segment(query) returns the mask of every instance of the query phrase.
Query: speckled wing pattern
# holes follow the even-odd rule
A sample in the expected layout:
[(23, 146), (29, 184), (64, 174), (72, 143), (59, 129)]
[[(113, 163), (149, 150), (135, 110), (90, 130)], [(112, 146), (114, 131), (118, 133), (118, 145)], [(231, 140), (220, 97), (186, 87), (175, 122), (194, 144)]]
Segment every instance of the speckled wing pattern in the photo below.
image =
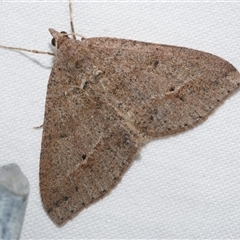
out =
[(55, 61), (48, 84), (43, 132), (40, 167), (40, 186), (43, 205), (52, 220), (58, 225), (62, 225), (86, 207), (108, 194), (118, 183), (138, 153), (142, 145), (153, 139), (181, 132), (189, 129), (204, 121), (222, 102), (240, 87), (240, 74), (230, 63), (214, 55), (190, 49), (179, 47), (112, 38), (91, 38), (80, 41), (66, 38), (52, 28), (51, 32), (58, 44)]

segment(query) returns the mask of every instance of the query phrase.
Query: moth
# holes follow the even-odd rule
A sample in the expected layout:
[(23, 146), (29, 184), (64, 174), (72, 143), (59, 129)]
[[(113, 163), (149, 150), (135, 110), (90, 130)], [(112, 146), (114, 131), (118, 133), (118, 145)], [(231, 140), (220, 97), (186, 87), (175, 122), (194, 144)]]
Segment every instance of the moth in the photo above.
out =
[[(50, 218), (60, 227), (88, 206), (104, 197), (117, 185), (131, 164), (143, 145), (155, 139), (183, 132), (196, 126), (206, 120), (210, 114), (240, 87), (240, 74), (235, 67), (223, 59), (212, 54), (187, 48), (122, 39), (104, 37), (75, 39), (53, 29), (49, 29), (56, 45), (55, 60), (49, 79), (46, 100), (40, 161), (40, 188), (43, 205)], [(71, 33), (75, 36), (74, 29)]]

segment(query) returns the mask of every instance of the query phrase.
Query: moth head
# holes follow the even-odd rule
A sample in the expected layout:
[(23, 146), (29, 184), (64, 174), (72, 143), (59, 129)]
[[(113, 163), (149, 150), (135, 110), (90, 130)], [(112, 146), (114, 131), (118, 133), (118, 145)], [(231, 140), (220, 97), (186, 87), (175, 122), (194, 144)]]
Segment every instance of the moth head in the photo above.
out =
[(59, 47), (63, 41), (67, 39), (68, 37), (69, 39), (67, 32), (63, 31), (59, 32), (51, 28), (49, 30), (51, 34), (53, 37), (51, 43), (53, 46), (59, 48)]

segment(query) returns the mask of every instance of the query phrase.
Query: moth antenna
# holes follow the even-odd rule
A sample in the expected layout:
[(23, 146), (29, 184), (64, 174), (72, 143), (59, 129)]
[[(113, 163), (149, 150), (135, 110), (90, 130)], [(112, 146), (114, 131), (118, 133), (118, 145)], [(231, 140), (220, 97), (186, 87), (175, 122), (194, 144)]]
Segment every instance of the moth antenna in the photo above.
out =
[(67, 34), (67, 36), (74, 36), (72, 37), (76, 36), (74, 37), (78, 36), (82, 38), (82, 39), (86, 39), (88, 38), (80, 34), (74, 33), (72, 34)]
[(0, 48), (8, 49), (11, 50), (22, 51), (34, 53), (38, 54), (42, 54), (53, 55), (55, 54), (51, 52), (37, 51), (39, 50), (33, 50), (22, 48), (12, 47), (1, 45), (0, 44)]
[(76, 36), (73, 23), (73, 13), (72, 6), (72, 2), (73, 1), (69, 0), (69, 6), (70, 18), (70, 22), (72, 35), (74, 40), (76, 40)]

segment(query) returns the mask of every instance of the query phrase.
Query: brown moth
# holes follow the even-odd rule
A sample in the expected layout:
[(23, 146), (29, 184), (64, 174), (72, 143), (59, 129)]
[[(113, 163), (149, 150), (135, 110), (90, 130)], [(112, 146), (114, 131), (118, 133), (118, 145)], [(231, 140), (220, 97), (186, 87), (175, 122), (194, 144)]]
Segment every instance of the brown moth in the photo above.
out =
[(186, 48), (121, 39), (113, 38), (83, 38), (79, 40), (69, 38), (55, 30), (49, 29), (56, 42), (55, 62), (50, 75), (47, 92), (42, 142), (40, 169), (40, 188), (43, 205), (50, 218), (58, 225), (63, 225), (82, 210), (106, 195), (118, 184), (124, 174), (131, 164), (143, 145), (154, 139), (182, 132), (192, 128), (206, 120), (210, 114), (240, 87), (240, 73), (228, 62), (211, 54)]
[(40, 184), (42, 200), (45, 208), (50, 217), (56, 224), (61, 225), (65, 223), (79, 212), (108, 194), (119, 182), (140, 150), (142, 145), (153, 139), (182, 132), (192, 128), (206, 120), (210, 114), (240, 87), (240, 74), (229, 62), (211, 54), (186, 48), (113, 38), (87, 38), (80, 41), (68, 38), (55, 30), (49, 29), (57, 44), (56, 57), (49, 80), (47, 94), (44, 123), (40, 167)]

